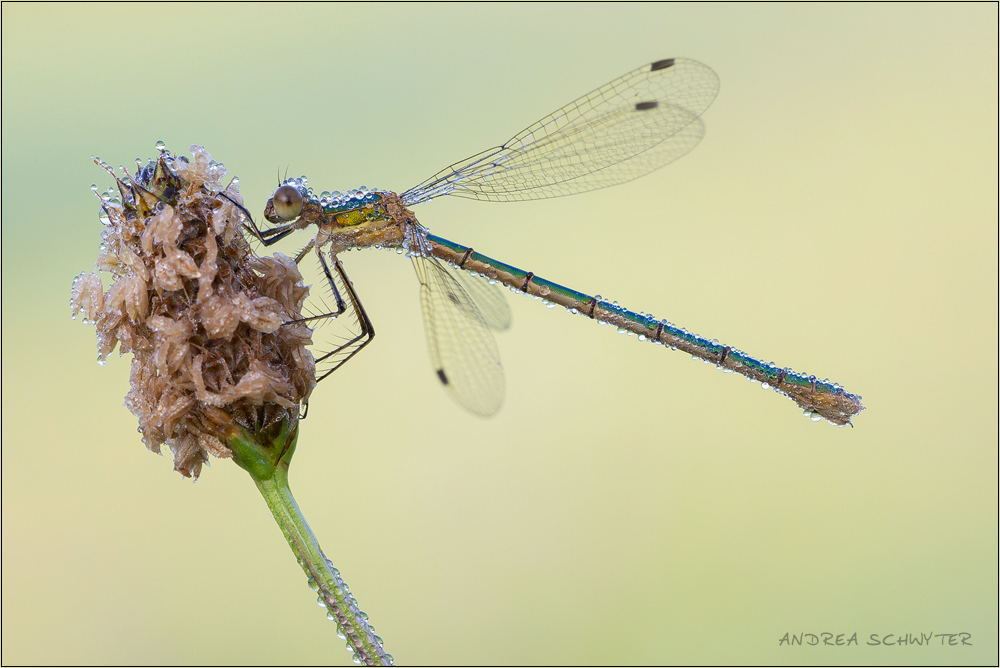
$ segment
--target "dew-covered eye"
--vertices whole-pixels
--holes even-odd
[[[283,220],[290,220],[298,216],[302,210],[303,204],[303,199],[301,194],[295,187],[288,185],[283,185],[276,190],[272,198],[275,214]]]

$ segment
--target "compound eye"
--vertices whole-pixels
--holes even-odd
[[[272,198],[275,214],[283,220],[290,220],[295,218],[301,213],[303,205],[303,199],[301,194],[295,187],[288,185],[283,185],[276,190]]]

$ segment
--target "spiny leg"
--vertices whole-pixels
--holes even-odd
[[[317,255],[325,278],[337,305],[335,310],[329,311],[323,313],[310,315],[283,323],[285,325],[304,323],[336,318],[346,312],[347,307],[336,284],[334,277],[327,264],[321,250],[317,249]],[[299,253],[295,260],[297,265],[306,252],[314,246],[314,241],[311,241],[303,251]],[[349,285],[341,267],[340,275],[344,276],[343,283]],[[336,260],[335,268],[341,264]],[[329,355],[324,355],[322,359],[326,359]]]
[[[296,264],[299,264],[309,251],[315,246],[316,240],[314,237],[296,256],[294,260]],[[325,269],[325,263],[323,263],[324,267]],[[320,259],[322,260],[322,256]]]
[[[322,380],[338,369],[355,355],[374,338],[375,333],[374,328],[357,295],[339,259],[334,255],[334,270],[343,287],[352,311],[357,319],[360,331],[347,341],[339,345],[335,349],[316,358],[317,370],[317,382]],[[326,314],[308,317],[294,322],[300,322],[338,316],[344,313],[348,307],[337,288],[334,276],[321,252],[317,252],[325,276],[337,302],[337,310]],[[330,368],[322,369],[318,368],[325,363],[331,364]]]
[[[293,223],[289,223],[275,228],[268,229],[261,231],[257,226],[248,210],[242,205],[223,192],[218,193],[240,210],[244,215],[250,224],[248,225],[244,223],[243,227],[252,234],[266,247],[274,244],[293,232],[297,229]]]
[[[339,259],[334,255],[334,269],[343,286],[359,326],[360,332],[327,353],[321,355],[314,360],[318,367],[329,360],[332,366],[325,370],[317,368],[317,382],[327,377],[350,359],[373,339],[375,334],[374,328],[350,281]],[[297,265],[314,247],[322,270],[334,297],[337,305],[335,310],[320,314],[313,315],[282,323],[286,325],[319,321],[338,317],[347,311],[348,306],[337,287],[335,278],[314,238],[296,256],[294,260]],[[224,193],[219,193],[239,209],[246,217],[250,224],[243,226],[266,246],[270,246],[300,228],[294,222],[263,231],[258,229],[249,211],[242,205]],[[342,359],[337,359],[337,355],[343,355]]]

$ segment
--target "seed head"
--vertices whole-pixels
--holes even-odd
[[[73,283],[71,300],[74,316],[79,313],[96,326],[100,362],[114,350],[133,353],[130,386],[124,405],[138,418],[145,445],[156,453],[165,442],[174,455],[174,469],[196,479],[209,454],[220,458],[233,455],[225,443],[242,427],[257,430],[284,420],[294,422],[315,385],[315,366],[307,345],[311,344],[311,329],[298,321],[308,291],[293,259],[283,255],[257,257],[243,236],[238,179],[221,186],[226,169],[199,146],[191,146],[192,159],[173,156],[158,144],[159,157],[119,179],[105,163],[94,160],[114,177],[117,187],[101,195],[102,243],[93,274],[80,274]],[[110,273],[110,286],[105,291],[101,273]]]

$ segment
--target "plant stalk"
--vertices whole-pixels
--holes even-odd
[[[255,432],[242,429],[226,442],[234,452],[234,460],[250,474],[308,578],[309,587],[318,594],[318,602],[328,610],[327,617],[337,623],[338,636],[347,641],[347,649],[353,652],[354,663],[372,666],[393,666],[393,657],[384,652],[382,639],[374,634],[374,629],[341,577],[339,572],[325,556],[292,495],[288,482],[288,470],[298,435],[298,420],[285,420],[277,425]]]

